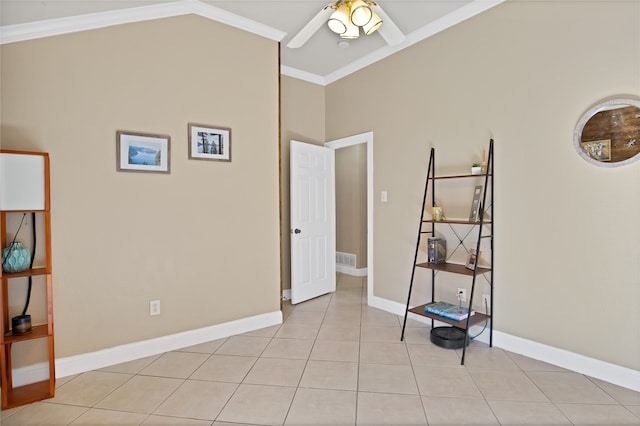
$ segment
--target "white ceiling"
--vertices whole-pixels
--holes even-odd
[[[408,38],[402,44],[390,47],[378,33],[351,41],[348,48],[338,48],[339,35],[332,33],[325,24],[303,47],[296,49],[287,48],[286,44],[300,29],[332,0],[288,0],[280,1],[258,0],[253,1],[245,0],[220,1],[214,0],[137,0],[0,0],[0,44],[128,22],[194,13],[250,31],[281,42],[281,57],[282,73],[320,84],[328,84],[393,53],[499,4],[506,0],[378,0],[378,4]]]

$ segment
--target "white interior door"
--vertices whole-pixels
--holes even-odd
[[[336,287],[335,238],[335,158],[333,149],[292,140],[290,144],[290,189],[291,251],[291,303],[295,304],[334,291]]]

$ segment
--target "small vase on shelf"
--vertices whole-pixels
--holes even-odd
[[[12,242],[2,251],[2,271],[10,273],[21,272],[29,269],[31,261],[31,255],[28,249],[22,246],[22,244],[18,242]]]

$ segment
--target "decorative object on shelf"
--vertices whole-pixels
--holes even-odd
[[[432,220],[436,221],[440,221],[443,220],[443,212],[442,207],[438,206],[433,206],[432,209]]]
[[[471,248],[469,254],[467,261],[465,265],[466,268],[473,270],[475,267],[481,254],[481,251],[478,255],[476,252],[476,249]]]
[[[2,268],[4,272],[13,273],[25,271],[30,268],[31,258],[31,254],[28,249],[23,246],[20,242],[11,242],[9,246],[3,249],[2,256]]]
[[[159,135],[140,133],[121,131],[116,132],[117,171],[140,172],[170,173],[170,137],[165,135]]]
[[[12,323],[12,335],[22,335],[30,333],[32,331],[31,320],[31,315],[24,314],[17,316],[13,317],[11,321]]]
[[[578,121],[574,131],[574,147],[580,156],[589,163],[603,167],[617,167],[632,163],[640,159],[640,100],[636,98],[614,98],[599,102],[584,113]]]
[[[444,263],[446,260],[446,240],[441,238],[435,237],[433,238],[428,238],[428,263]]]
[[[469,316],[469,308],[463,306],[441,301],[427,303],[424,308],[425,312],[427,312],[442,316],[446,318],[452,319],[457,321],[461,321],[465,319]],[[475,311],[471,310],[471,315],[475,315]]]
[[[483,187],[482,185],[477,185],[479,186],[475,186],[474,192],[474,196],[473,198],[469,216],[469,222],[476,222],[478,218],[478,213],[480,206],[480,199],[482,195],[482,191]]]
[[[476,175],[481,174],[482,172],[482,167],[480,163],[473,163],[472,167],[471,168],[471,174]]]
[[[189,159],[213,160],[231,162],[231,130],[230,128],[193,124],[188,124],[189,132]]]

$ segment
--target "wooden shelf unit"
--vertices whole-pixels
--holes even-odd
[[[464,330],[465,334],[465,343],[470,341],[469,327],[483,323],[488,324],[489,334],[489,345],[492,346],[493,330],[493,270],[494,266],[493,245],[493,139],[489,144],[489,152],[485,171],[481,174],[463,174],[443,176],[435,176],[435,149],[431,148],[425,186],[414,260],[402,331],[401,340],[404,340],[407,319],[410,314],[415,314],[431,319],[432,328],[436,321]],[[475,312],[466,319],[459,321],[425,311],[426,303],[414,307],[410,306],[416,268],[425,268],[431,270],[431,302],[435,302],[436,280],[436,274],[441,272],[471,277],[472,281],[467,307],[470,312],[472,310],[477,277],[488,275],[490,306],[486,313]],[[481,240],[487,238],[490,244],[489,257],[489,267],[480,267],[476,261],[472,270],[461,264],[445,262],[441,263],[417,262],[422,238],[425,233],[435,237],[436,227],[444,225],[461,225],[477,227],[477,242],[474,248],[476,252],[480,252]],[[482,197],[478,214],[478,221],[473,221],[462,219],[445,219],[436,221],[430,218],[425,218],[429,188],[431,184],[431,204],[435,206],[435,182],[439,180],[462,179],[469,178],[483,178],[484,182]],[[464,365],[467,343],[462,350],[461,365]],[[491,188],[490,201],[487,196],[487,187]],[[489,218],[485,220],[485,209],[489,211]],[[485,226],[490,229],[489,233],[483,230]],[[460,240],[459,245],[463,245],[464,241]],[[424,229],[425,223],[429,229]]]
[[[10,154],[36,156],[42,156],[44,161],[44,208],[35,210],[0,210],[0,241],[2,249],[7,247],[9,242],[7,238],[7,219],[9,215],[34,213],[42,218],[44,223],[44,229],[39,235],[44,234],[44,241],[38,241],[38,245],[44,244],[45,266],[32,268],[25,271],[13,273],[5,273],[0,266],[0,279],[2,287],[0,293],[0,306],[2,310],[0,317],[0,377],[2,389],[1,406],[3,410],[12,408],[53,397],[55,393],[55,366],[52,285],[51,236],[49,158],[48,153],[0,150],[0,154]],[[44,294],[46,298],[46,324],[33,324],[30,332],[23,334],[13,334],[11,327],[11,320],[9,310],[9,282],[15,278],[44,277],[37,282],[33,282],[33,286],[42,285],[41,280],[46,287]],[[47,339],[47,354],[49,379],[19,386],[14,386],[13,377],[12,346],[38,339]]]

